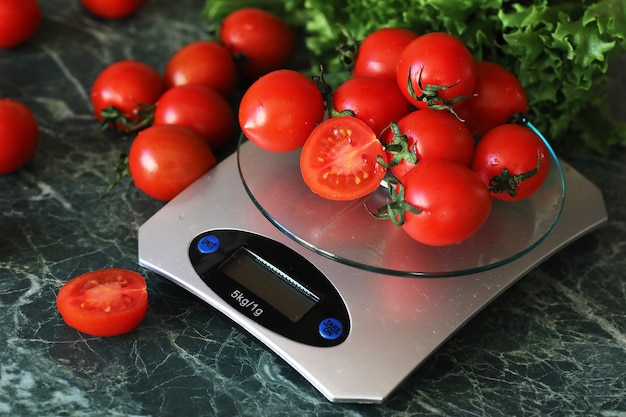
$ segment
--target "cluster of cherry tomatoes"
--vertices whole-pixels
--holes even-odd
[[[291,28],[274,15],[255,8],[244,8],[233,12],[221,22],[218,40],[199,40],[185,45],[173,54],[166,64],[162,75],[146,63],[130,60],[115,62],[103,70],[94,81],[91,91],[91,99],[95,115],[105,127],[112,127],[124,131],[140,130],[132,144],[122,171],[130,174],[136,187],[155,199],[170,200],[217,163],[214,151],[223,147],[234,135],[236,128],[236,119],[229,101],[238,81],[249,82],[269,72],[288,65],[295,51],[296,38]]]
[[[463,43],[449,34],[437,32],[420,35],[405,29],[387,28],[373,32],[364,39],[359,48],[352,77],[332,91],[299,73],[288,70],[279,70],[260,78],[244,93],[239,112],[239,123],[244,134],[259,146],[272,151],[291,151],[301,147],[300,168],[305,183],[316,194],[332,200],[351,200],[370,195],[385,181],[389,190],[389,204],[373,212],[375,216],[388,219],[400,225],[414,239],[428,245],[441,246],[459,243],[480,229],[490,214],[493,198],[508,201],[520,201],[538,190],[546,178],[549,167],[549,152],[543,140],[526,125],[509,122],[512,117],[525,112],[528,106],[524,90],[516,77],[504,68],[492,62],[476,61]]]

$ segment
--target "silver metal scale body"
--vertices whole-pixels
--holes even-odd
[[[513,204],[495,202],[489,221],[474,237],[454,247],[436,248],[419,245],[389,222],[372,219],[362,205],[377,209],[385,200],[385,189],[362,201],[334,202],[317,197],[306,188],[299,174],[298,153],[269,153],[248,142],[241,142],[239,151],[226,159],[157,212],[139,230],[139,264],[173,281],[222,313],[298,371],[331,402],[382,403],[430,355],[487,304],[556,251],[605,222],[607,215],[601,192],[581,174],[552,154],[550,173],[542,189],[527,201]],[[328,297],[333,305],[329,314],[320,307]],[[283,332],[282,323],[291,330]]]

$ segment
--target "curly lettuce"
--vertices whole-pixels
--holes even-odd
[[[607,102],[606,90],[608,65],[611,58],[626,49],[626,2],[622,0],[550,0],[519,1],[493,0],[339,0],[330,2],[325,0],[207,0],[204,14],[215,22],[237,8],[251,6],[264,8],[284,18],[287,22],[304,30],[304,40],[309,53],[310,69],[316,72],[321,64],[336,77],[332,80],[337,83],[349,75],[337,53],[337,47],[347,41],[346,33],[359,41],[374,29],[393,26],[409,28],[419,33],[444,31],[459,37],[477,58],[497,62],[515,73],[525,87],[529,100],[529,118],[559,147],[590,149],[602,153],[608,153],[613,146],[626,146],[626,123],[613,117]]]

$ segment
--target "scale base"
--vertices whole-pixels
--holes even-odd
[[[160,210],[139,229],[139,263],[186,289],[227,317],[298,371],[331,402],[370,403],[383,403],[402,382],[440,346],[491,301],[539,264],[563,247],[607,221],[607,213],[600,190],[565,162],[561,161],[568,192],[560,219],[548,237],[533,250],[508,264],[475,274],[440,278],[412,278],[384,275],[342,264],[305,248],[281,232],[260,213],[246,192],[238,175],[237,157],[234,153]],[[255,233],[277,241],[303,255],[330,279],[348,307],[351,323],[350,334],[340,345],[329,347],[318,347],[296,342],[267,329],[234,309],[206,285],[193,268],[188,255],[189,245],[195,237],[208,230],[227,228]]]

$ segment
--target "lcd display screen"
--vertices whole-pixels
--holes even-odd
[[[319,301],[318,297],[287,274],[260,256],[245,248],[240,248],[218,268],[222,272],[233,280],[246,288],[278,311],[294,323],[298,321]]]

